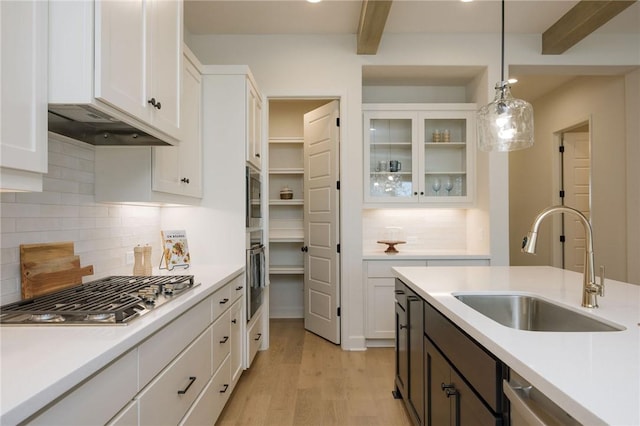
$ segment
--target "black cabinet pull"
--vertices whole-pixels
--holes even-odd
[[[406,293],[402,290],[395,290],[395,294],[401,295],[399,294],[404,294]]]
[[[229,340],[229,336],[224,336],[224,338],[218,342],[221,344],[224,344],[225,343]]]
[[[159,110],[161,109],[161,103],[158,101],[153,97],[152,98],[148,100],[148,103]]]
[[[183,178],[182,177],[181,182],[188,184],[190,183],[190,180],[187,178]]]
[[[260,340],[260,339],[262,335],[261,333],[258,333],[256,338],[253,340],[257,341]]]
[[[243,289],[245,287],[243,286],[239,286],[234,289],[237,291],[239,291]]]
[[[222,304],[226,304],[229,300],[228,298],[225,298],[223,299],[218,303]]]
[[[229,384],[224,384],[223,387],[225,389],[223,389],[218,392],[222,393],[226,393],[227,390],[229,386]]]
[[[238,323],[237,322],[236,318],[235,320],[234,318],[231,322],[234,324]]]
[[[190,376],[189,379],[189,383],[183,390],[179,390],[176,392],[180,395],[185,394],[196,380],[196,377],[194,376]]]
[[[458,398],[459,392],[455,388],[454,384],[447,384],[441,383],[441,388],[445,393],[448,398],[455,397],[455,423],[454,421],[455,426],[460,426],[460,399]]]
[[[261,154],[257,153],[254,155],[258,158],[260,158],[260,155]]]
[[[405,329],[409,328],[408,327],[408,325],[405,325],[399,324],[399,328],[400,330]]]
[[[301,249],[302,252],[308,252],[308,248],[307,246],[303,246]]]
[[[412,302],[415,302],[421,300],[418,297],[414,296],[408,296],[407,299]]]

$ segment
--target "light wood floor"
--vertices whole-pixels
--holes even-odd
[[[394,379],[394,352],[392,348],[373,348],[360,352],[343,351],[340,347],[304,330],[302,319],[296,320],[270,320],[270,350],[258,352],[250,369],[244,371],[231,397],[216,424],[220,426],[239,425],[275,425],[279,426],[294,425],[368,425],[411,425],[401,400],[393,399],[392,394]]]

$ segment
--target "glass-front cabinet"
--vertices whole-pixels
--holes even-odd
[[[413,203],[422,203],[445,206],[469,205],[473,202],[475,193],[475,104],[364,104],[363,108],[364,122],[364,200],[366,204]]]

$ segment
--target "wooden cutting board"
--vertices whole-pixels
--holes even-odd
[[[80,266],[80,258],[74,254],[74,242],[60,242],[58,243],[45,243],[20,245],[21,285],[21,294],[23,299],[32,298],[77,285],[82,284],[82,277],[94,273],[92,265],[83,267]]]

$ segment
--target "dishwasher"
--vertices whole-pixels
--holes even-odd
[[[512,426],[565,426],[582,425],[576,420],[558,406],[541,392],[530,384],[523,378],[511,369],[509,381],[503,380],[503,393],[510,402],[510,418]]]

